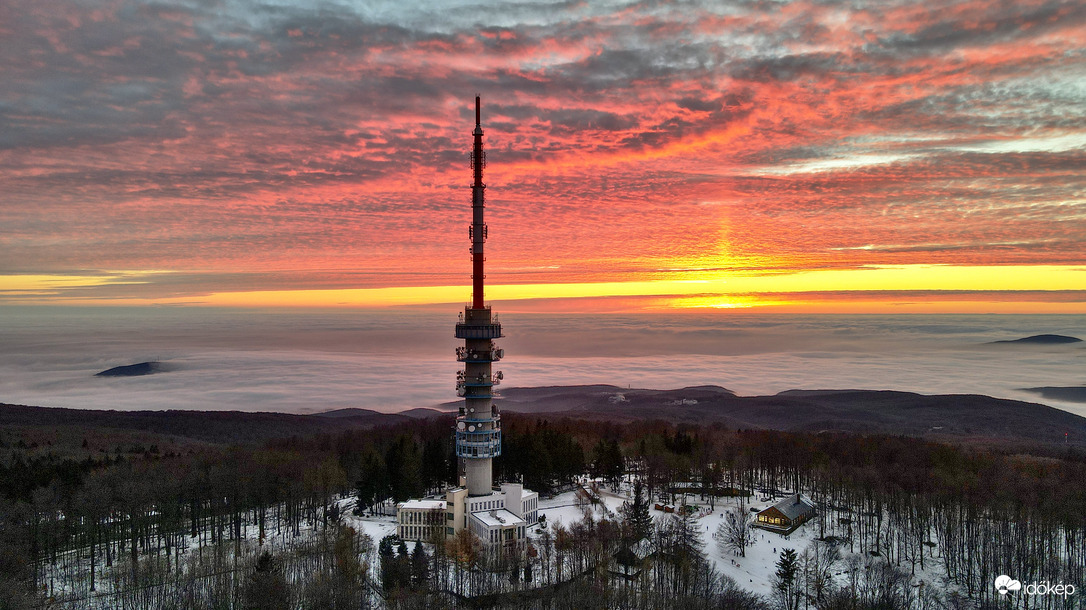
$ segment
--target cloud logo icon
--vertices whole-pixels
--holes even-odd
[[[1000,575],[995,580],[995,586],[1000,595],[1004,595],[1013,591],[1019,591],[1022,587],[1021,582],[1006,575]]]

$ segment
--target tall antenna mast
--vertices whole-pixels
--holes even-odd
[[[472,189],[472,223],[468,233],[471,240],[473,292],[471,304],[465,308],[456,327],[455,336],[466,341],[462,347],[457,348],[457,360],[464,363],[464,369],[458,372],[457,393],[465,399],[459,410],[455,434],[457,456],[463,459],[468,496],[484,496],[493,493],[492,459],[501,455],[501,433],[500,416],[493,400],[498,395],[494,388],[502,378],[502,372],[492,372],[492,364],[502,358],[504,351],[496,347],[493,340],[503,336],[501,325],[492,315],[491,309],[484,303],[484,245],[487,235],[487,229],[484,219],[484,194],[483,173],[486,163],[486,156],[482,146],[481,109],[480,97],[475,97],[476,121],[471,162],[474,179]]]
[[[472,187],[472,206],[473,218],[469,235],[472,241],[473,285],[473,308],[479,309],[484,307],[484,280],[485,276],[484,267],[485,258],[484,253],[484,245],[487,235],[487,227],[484,221],[484,211],[485,203],[483,177],[483,171],[486,165],[486,156],[482,144],[483,131],[481,127],[481,105],[480,98],[477,94],[475,98],[475,112],[476,124],[473,132],[474,140],[471,161],[474,179]]]

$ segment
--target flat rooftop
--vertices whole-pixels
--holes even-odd
[[[437,509],[445,510],[446,506],[446,502],[443,500],[410,500],[399,505],[400,508],[405,509],[438,510]]]
[[[471,513],[472,517],[477,519],[489,527],[496,527],[526,525],[525,521],[516,515],[505,509],[494,509],[496,510],[479,511]]]

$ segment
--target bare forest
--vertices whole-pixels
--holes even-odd
[[[334,434],[322,433],[235,445],[183,442],[176,435],[146,438],[162,445],[116,443],[109,429],[88,427],[80,439],[51,437],[29,426],[3,432],[0,444],[0,610],[31,608],[412,608],[453,607],[554,608],[991,608],[1022,607],[1024,598],[1001,597],[992,584],[998,575],[1012,573],[1021,581],[1086,582],[1086,456],[1073,449],[1016,450],[932,442],[906,437],[732,430],[718,424],[701,427],[648,421],[619,424],[505,415],[504,454],[495,464],[496,479],[520,482],[547,495],[582,486],[628,497],[620,511],[592,511],[593,493],[584,494],[584,518],[572,525],[540,523],[533,531],[528,556],[488,561],[470,534],[421,544],[367,534],[350,519],[392,514],[396,502],[440,491],[458,476],[447,419],[438,417]],[[741,554],[751,519],[735,514],[727,531],[711,538],[697,535],[693,511],[662,515],[650,506],[690,498],[709,510],[726,499],[782,492],[801,493],[817,505],[817,515],[803,527],[817,531],[817,544],[779,557],[772,595],[755,595],[721,574],[709,558],[707,544]],[[1028,608],[1071,608],[1078,600],[1049,596],[1030,600]],[[926,587],[914,586],[915,575],[942,575]]]

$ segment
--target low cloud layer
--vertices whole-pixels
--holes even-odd
[[[12,327],[0,331],[0,402],[93,409],[178,409],[310,412],[359,406],[389,412],[455,401],[454,315],[442,313],[269,313],[222,310],[144,310],[61,308],[15,312]],[[771,394],[790,389],[891,389],[929,393],[976,393],[1049,404],[1086,416],[1084,405],[1045,399],[1019,390],[1025,387],[1082,385],[1086,350],[1078,344],[1032,347],[987,344],[1046,332],[1086,338],[1086,316],[805,316],[749,315],[729,317],[681,314],[673,316],[627,315],[570,316],[506,315],[505,359],[499,365],[509,386],[532,386],[598,383],[664,389],[715,383],[744,395]],[[165,361],[166,372],[132,378],[101,378],[93,375],[109,367],[149,360]]]

